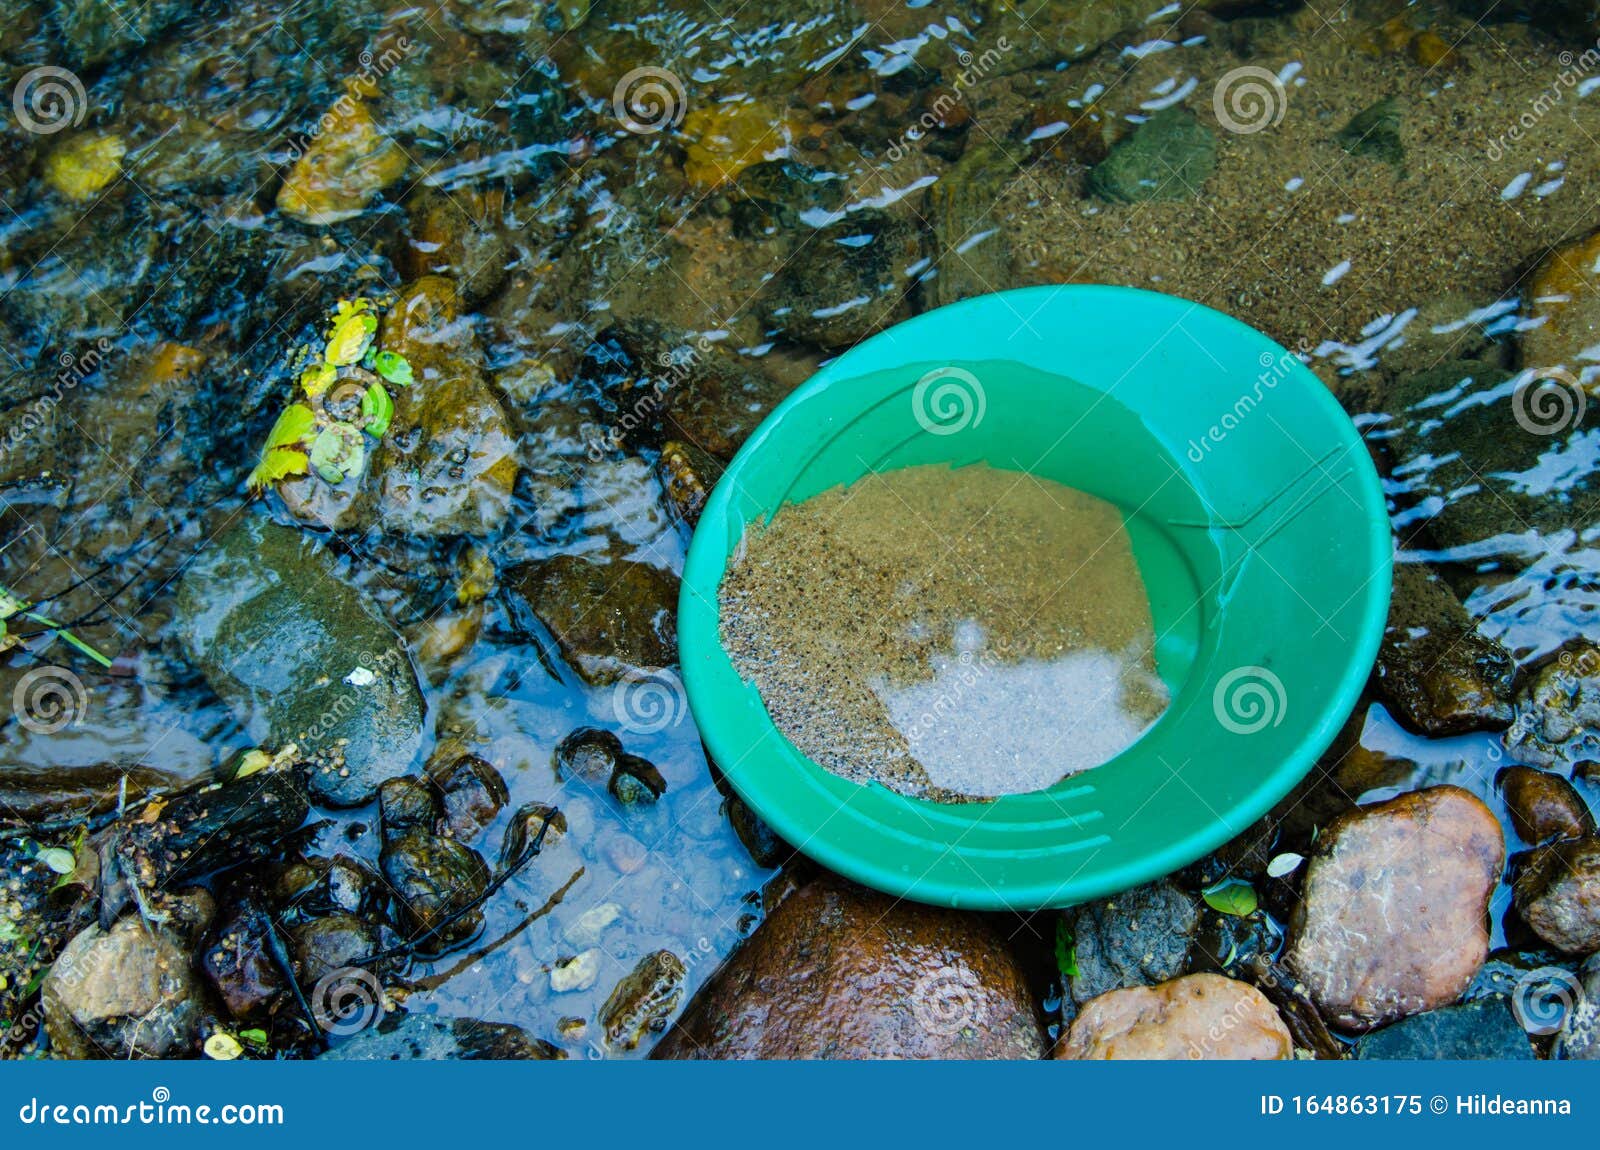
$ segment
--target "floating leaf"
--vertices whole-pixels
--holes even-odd
[[[34,857],[58,875],[70,875],[76,867],[76,860],[72,851],[59,847],[39,848]]]
[[[270,431],[257,465],[251,473],[248,482],[251,489],[258,489],[291,475],[304,474],[309,466],[304,452],[299,449],[309,437],[315,425],[315,414],[309,406],[297,403],[289,406],[281,413]]]
[[[259,489],[290,476],[304,474],[309,470],[309,461],[305,452],[290,447],[268,451],[249,476],[248,484],[251,489]]]
[[[337,367],[333,364],[325,361],[307,367],[300,377],[301,386],[307,396],[314,398],[325,392],[337,380]]]
[[[270,432],[263,451],[281,447],[302,444],[308,439],[315,424],[315,413],[309,406],[296,403],[289,406],[281,413]]]
[[[263,750],[256,748],[245,752],[234,775],[235,781],[260,772],[271,764],[272,758]]]
[[[1251,884],[1242,880],[1227,879],[1201,892],[1207,904],[1220,913],[1242,917],[1253,914],[1258,906],[1257,894]]]
[[[1057,922],[1055,944],[1055,952],[1058,969],[1064,978],[1076,977],[1079,973],[1076,957],[1074,937],[1064,918],[1059,918]]]
[[[1304,856],[1290,851],[1276,856],[1267,864],[1266,873],[1269,877],[1276,878],[1284,877],[1294,872],[1304,861]]]
[[[210,1059],[228,1061],[235,1060],[242,1056],[243,1050],[238,1040],[229,1034],[220,1031],[211,1035],[204,1043],[204,1052]]]
[[[330,483],[340,483],[348,476],[361,471],[365,462],[365,446],[359,430],[351,424],[335,423],[324,429],[312,444],[310,454],[310,464],[324,480]]]
[[[364,417],[364,430],[375,437],[380,438],[385,434],[390,425],[394,410],[394,405],[388,393],[381,384],[374,383],[364,393],[361,400],[361,412]]]
[[[391,351],[382,351],[373,356],[372,369],[379,375],[390,382],[400,386],[410,386],[414,379],[412,367],[402,355]]]
[[[344,314],[335,322],[330,332],[324,355],[325,362],[336,367],[356,364],[361,360],[374,338],[378,327],[377,317],[369,312],[361,311],[352,311]]]

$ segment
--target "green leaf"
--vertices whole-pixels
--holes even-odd
[[[14,942],[21,939],[21,933],[16,923],[7,918],[0,917],[0,942]]]
[[[380,383],[373,383],[362,396],[361,405],[361,413],[365,417],[364,430],[379,439],[385,434],[390,425],[394,409],[392,399]]]
[[[0,587],[0,622],[10,618],[27,607],[28,603],[7,589]],[[0,634],[5,633],[0,628]]]
[[[1242,917],[1255,913],[1258,906],[1258,898],[1253,886],[1248,882],[1236,879],[1227,879],[1201,892],[1207,904],[1220,913]]]
[[[70,875],[76,867],[76,860],[72,851],[58,847],[39,848],[34,857],[58,875]]]
[[[279,448],[266,453],[250,475],[248,485],[253,489],[258,489],[293,475],[305,474],[309,469],[309,460],[305,452],[294,448]]]
[[[1075,950],[1075,939],[1064,918],[1059,918],[1057,922],[1055,942],[1055,952],[1058,968],[1064,978],[1076,977],[1079,973]]]
[[[281,413],[270,432],[263,449],[263,454],[276,448],[303,444],[310,436],[315,424],[315,413],[308,405],[296,403],[289,406]]]
[[[237,1037],[241,1040],[252,1045],[260,1047],[266,1046],[269,1040],[267,1032],[263,1029],[253,1028],[239,1031]]]
[[[341,482],[348,476],[361,470],[365,462],[365,446],[359,430],[349,423],[335,423],[324,429],[312,444],[309,463],[325,481],[336,484]]]
[[[391,351],[381,351],[373,357],[373,370],[379,375],[390,382],[400,386],[410,386],[414,380],[412,367],[402,355]]]
[[[332,327],[324,352],[324,360],[335,367],[355,364],[361,360],[373,340],[378,327],[377,317],[369,312],[361,311],[350,311],[342,314]]]

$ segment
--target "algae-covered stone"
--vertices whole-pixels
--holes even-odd
[[[936,275],[924,286],[929,306],[940,306],[973,296],[1011,287],[1011,257],[1005,220],[995,217],[996,208],[1007,186],[1020,175],[1017,166],[1005,149],[992,141],[971,144],[956,166],[945,172],[928,192],[926,214],[934,230]]]
[[[1404,161],[1404,147],[1401,139],[1402,107],[1395,98],[1389,97],[1370,106],[1355,115],[1338,134],[1337,138],[1341,147],[1351,155],[1375,158],[1396,165]]]
[[[381,191],[402,177],[408,162],[402,150],[379,129],[364,101],[346,96],[323,116],[318,134],[291,168],[277,196],[277,206],[284,214],[308,224],[324,227],[360,215]]]
[[[44,163],[45,180],[52,188],[70,200],[81,202],[91,200],[120,175],[122,158],[127,154],[127,144],[120,136],[109,133],[90,133],[70,138],[49,154]]]
[[[722,473],[722,465],[693,443],[672,439],[663,445],[655,470],[668,507],[679,520],[692,529],[696,525],[712,490]]]
[[[191,9],[187,0],[56,0],[49,8],[51,20],[79,62],[88,65],[98,64],[121,52],[147,44]]]
[[[1537,269],[1529,292],[1530,310],[1535,324],[1522,333],[1523,364],[1539,370],[1561,366],[1574,373],[1600,370],[1600,231],[1550,254]]]
[[[422,746],[425,708],[411,664],[398,636],[358,590],[347,583],[335,559],[311,536],[251,515],[209,544],[193,561],[179,589],[176,631],[187,653],[216,692],[235,709],[257,743],[277,745],[294,742],[314,762],[309,787],[316,799],[330,806],[356,806],[371,800],[382,780],[407,773]]]
[[[1180,200],[1194,197],[1215,168],[1217,144],[1215,133],[1185,109],[1177,107],[1158,113],[1111,149],[1105,160],[1091,169],[1086,186],[1090,193],[1107,201],[1127,203],[1155,200]]]
[[[676,619],[677,579],[655,567],[627,560],[602,563],[575,556],[560,556],[512,570],[510,582],[553,636],[564,657],[587,682],[606,685],[634,671],[646,673],[672,666],[677,660]]]
[[[787,261],[764,295],[763,314],[768,324],[792,337],[825,348],[847,347],[901,316],[922,249],[920,231],[904,219],[868,209],[818,231],[805,252]]]

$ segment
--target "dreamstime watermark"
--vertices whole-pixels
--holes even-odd
[[[229,1103],[214,1107],[208,1104],[194,1105],[171,1102],[171,1090],[164,1086],[156,1086],[148,1099],[122,1106],[104,1103],[57,1103],[32,1097],[18,1109],[18,1119],[25,1125],[89,1126],[178,1125],[283,1125],[286,1120],[282,1104]]]
[[[344,967],[327,972],[315,985],[309,999],[312,1014],[319,1027],[330,1035],[345,1037],[364,1031],[382,1015],[384,1008],[383,988],[378,978],[362,967]]]
[[[340,728],[341,723],[361,704],[363,692],[378,686],[381,682],[410,674],[410,665],[404,647],[398,643],[379,653],[364,651],[357,656],[355,664],[341,682],[345,689],[304,728],[292,740],[309,755],[317,753]]]
[[[646,66],[632,69],[617,82],[612,95],[613,115],[625,130],[636,135],[650,135],[678,127],[686,116],[687,100],[684,84],[674,72],[658,67]]]
[[[687,714],[688,706],[684,686],[678,676],[669,669],[648,674],[632,671],[627,673],[614,684],[612,700],[615,719],[622,729],[634,735],[651,735],[679,725]]]
[[[1213,692],[1213,711],[1219,723],[1232,734],[1249,735],[1281,724],[1287,707],[1286,691],[1281,680],[1274,672],[1262,666],[1248,665],[1231,670],[1219,680]]]
[[[931,102],[921,113],[915,122],[890,143],[884,154],[891,163],[897,163],[911,153],[911,146],[946,122],[951,112],[965,103],[969,89],[993,72],[1014,47],[1007,37],[999,36],[994,45],[977,54],[964,49],[958,51],[957,58],[960,68],[951,84],[937,89]]]
[[[1529,1035],[1544,1036],[1560,1033],[1566,1021],[1583,1003],[1584,995],[1579,978],[1561,967],[1547,966],[1526,972],[1517,980],[1511,998],[1511,1009],[1519,1024]]]
[[[12,697],[13,714],[24,728],[36,734],[51,735],[80,722],[88,709],[88,697],[83,683],[75,673],[65,667],[50,665],[27,671],[16,683]]]
[[[1223,443],[1265,399],[1297,367],[1302,365],[1309,354],[1303,345],[1296,350],[1278,353],[1263,351],[1257,359],[1261,370],[1255,378],[1252,388],[1239,396],[1232,408],[1222,414],[1217,423],[1207,428],[1199,439],[1190,439],[1186,454],[1191,461],[1197,464],[1202,463],[1213,449]]]
[[[983,991],[977,976],[966,967],[945,965],[923,973],[913,984],[910,1001],[911,1011],[918,1024],[929,1034],[940,1037],[949,1037],[967,1030],[977,1030],[980,1020],[980,1007]]]
[[[1279,125],[1287,111],[1287,91],[1278,75],[1265,67],[1246,65],[1230,70],[1219,79],[1213,91],[1212,103],[1215,116],[1223,128],[1234,134],[1253,134]]]
[[[80,355],[64,351],[57,359],[59,367],[50,390],[30,401],[20,413],[9,417],[0,436],[0,457],[10,453],[40,430],[51,414],[63,401],[67,393],[75,390],[88,378],[99,371],[114,346],[107,338],[102,337]]]
[[[354,116],[361,101],[376,95],[380,89],[380,82],[416,51],[417,44],[405,35],[398,35],[375,55],[371,50],[363,50],[357,59],[361,69],[345,83],[345,90],[309,131],[290,140],[288,150],[291,161],[300,160],[319,137],[344,125]]]
[[[913,388],[911,399],[914,417],[925,432],[940,436],[952,435],[980,425],[987,411],[986,391],[976,376],[962,368],[944,366],[924,374]]]
[[[1561,68],[1554,81],[1536,97],[1529,101],[1528,107],[1507,130],[1486,145],[1485,155],[1491,162],[1500,160],[1505,155],[1509,145],[1519,142],[1547,115],[1565,100],[1567,92],[1574,90],[1586,76],[1600,67],[1600,41],[1577,56],[1571,51],[1563,51],[1558,58]]]
[[[593,436],[588,440],[585,453],[591,463],[601,463],[610,451],[617,449],[632,433],[648,424],[664,412],[674,390],[685,383],[703,356],[709,355],[714,347],[713,341],[701,334],[692,343],[657,354],[654,365],[658,370],[651,376],[649,384],[639,389],[625,409],[621,410],[608,427],[605,436]]]
[[[30,70],[19,79],[12,90],[12,110],[19,124],[24,130],[37,135],[50,135],[82,124],[87,115],[88,103],[84,87],[78,76],[70,70],[54,66],[40,66]]]
[[[946,725],[959,717],[962,700],[998,662],[993,653],[988,651],[976,656],[971,650],[962,650],[958,656],[954,673],[940,673],[936,681],[940,689],[936,698],[908,723],[903,725],[902,733],[906,740],[914,745],[924,737],[937,737],[937,732],[949,729]]]
[[[1530,369],[1515,387],[1512,398],[1513,416],[1519,427],[1531,434],[1542,436],[1556,435],[1577,427],[1582,421],[1586,412],[1587,395],[1577,377],[1563,368]]]

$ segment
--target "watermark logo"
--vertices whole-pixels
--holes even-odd
[[[1220,679],[1213,692],[1213,709],[1218,722],[1231,733],[1243,735],[1253,734],[1282,722],[1287,702],[1285,688],[1278,676],[1267,668],[1251,665],[1234,669]]]
[[[1287,92],[1278,75],[1261,66],[1247,65],[1232,69],[1220,78],[1213,91],[1213,111],[1221,126],[1231,133],[1247,135],[1277,126],[1283,120],[1287,106]]]
[[[32,134],[48,135],[82,124],[87,114],[88,102],[84,87],[77,75],[66,69],[53,66],[41,66],[28,71],[19,79],[12,92],[12,109],[21,127]]]
[[[1547,966],[1526,972],[1518,979],[1511,997],[1512,1012],[1521,1026],[1529,1035],[1544,1036],[1558,1033],[1566,1021],[1582,1002],[1583,994],[1580,982],[1571,972],[1559,967]]]
[[[12,699],[13,712],[23,727],[37,734],[51,735],[80,722],[87,710],[88,700],[84,685],[75,673],[64,667],[51,665],[30,670],[19,679],[14,688]]]
[[[911,1006],[913,1016],[924,1030],[935,1036],[948,1037],[969,1029],[976,1029],[978,1024],[978,1003],[982,992],[976,976],[968,970],[951,966],[943,966],[925,973],[916,980],[912,989]]]
[[[1578,426],[1584,418],[1587,401],[1586,393],[1579,381],[1571,372],[1561,368],[1549,368],[1534,372],[1516,386],[1512,398],[1513,416],[1519,426],[1531,434],[1542,436],[1556,435]]]
[[[632,671],[617,681],[613,689],[613,709],[618,724],[626,731],[635,735],[655,734],[681,723],[687,712],[686,694],[681,680],[672,671],[665,670],[647,675]]]
[[[673,72],[660,68],[647,66],[633,69],[622,77],[614,88],[612,102],[614,116],[627,131],[640,135],[654,134],[677,127],[683,120],[686,113],[686,92],[682,82]]]
[[[310,1004],[313,1016],[323,1031],[336,1036],[350,1036],[367,1029],[383,1011],[383,990],[380,982],[371,972],[359,967],[347,967],[334,970],[321,977],[313,989]]]
[[[986,393],[981,383],[972,373],[960,368],[947,367],[930,371],[919,379],[912,392],[913,413],[922,430],[935,435],[951,435],[981,424],[987,409]]]

